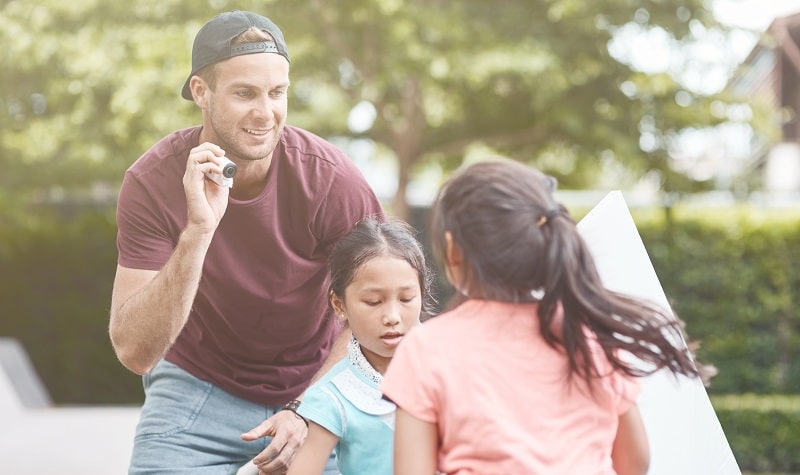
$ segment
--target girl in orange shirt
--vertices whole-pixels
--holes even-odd
[[[464,302],[410,332],[398,349],[380,388],[397,406],[394,454],[395,475],[433,474],[437,470],[447,474],[546,474],[645,475],[649,464],[648,441],[636,402],[640,389],[638,378],[664,367],[677,374],[698,376],[698,371],[684,342],[680,322],[661,307],[604,288],[590,253],[568,212],[553,196],[556,181],[519,162],[499,160],[475,164],[456,174],[442,187],[433,206],[431,233],[435,255],[443,261],[447,276]]]

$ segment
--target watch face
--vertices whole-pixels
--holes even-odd
[[[284,409],[292,410],[293,411],[297,409],[300,405],[302,401],[296,400],[291,400],[284,405]]]

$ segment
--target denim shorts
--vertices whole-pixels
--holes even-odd
[[[240,435],[255,427],[275,413],[280,407],[258,405],[234,396],[211,383],[200,380],[168,361],[162,359],[152,371],[143,377],[145,400],[137,427],[129,470],[130,475],[181,474],[208,475],[234,475],[244,466],[249,466],[242,473],[258,473],[250,461],[265,448],[271,439],[267,437],[251,442],[242,440]],[[335,461],[332,455],[325,469],[325,475],[338,475]]]

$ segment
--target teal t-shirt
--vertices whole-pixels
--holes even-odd
[[[377,382],[368,378],[346,357],[329,370],[324,376],[306,391],[298,413],[328,430],[340,439],[335,448],[338,467],[343,475],[393,475],[393,442],[395,405],[383,398]]]

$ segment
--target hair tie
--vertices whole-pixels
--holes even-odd
[[[559,208],[554,208],[549,210],[537,220],[536,225],[540,228],[554,218],[559,215]]]

